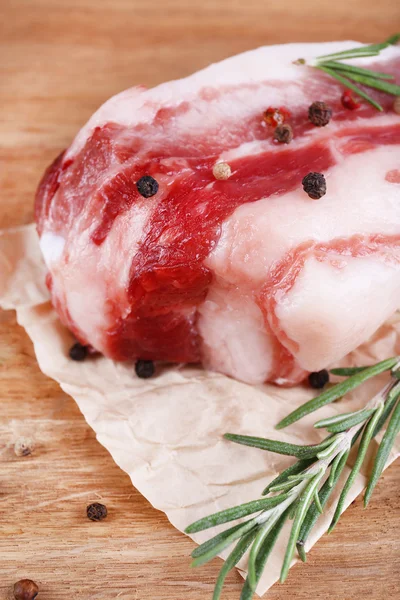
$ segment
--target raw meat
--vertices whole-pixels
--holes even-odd
[[[323,44],[295,44],[260,48],[215,64],[183,80],[169,82],[150,90],[137,86],[110,99],[91,118],[68,149],[47,169],[36,195],[36,217],[53,303],[61,318],[81,342],[116,360],[150,359],[177,362],[201,362],[207,367],[253,384],[267,381],[288,384],[301,380],[309,372],[327,367],[367,339],[400,305],[400,116],[393,111],[393,96],[375,93],[385,110],[381,113],[366,103],[351,111],[341,104],[343,88],[326,75],[292,62],[356,46],[355,41]],[[288,145],[273,141],[273,128],[264,122],[263,113],[269,106],[287,109],[295,139]],[[371,65],[400,77],[400,47],[387,48],[378,59],[358,59],[356,64]],[[311,171],[325,174],[328,192],[319,200],[311,200],[301,187],[302,178]],[[307,120],[308,106],[316,100],[328,103],[334,115],[327,127],[316,127]],[[146,174],[159,182],[159,192],[149,199],[140,196],[135,183]],[[221,160],[229,164],[233,175],[227,180],[215,180],[212,167]]]

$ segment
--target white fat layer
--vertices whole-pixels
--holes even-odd
[[[53,284],[53,294],[63,299],[62,304],[66,306],[70,317],[78,327],[84,337],[98,350],[107,353],[107,341],[104,337],[105,330],[115,324],[115,310],[122,318],[130,312],[130,304],[127,294],[131,265],[138,248],[150,209],[150,202],[133,205],[130,211],[117,217],[107,237],[101,246],[96,245],[90,240],[91,228],[74,234],[73,243],[69,243],[69,254],[67,259],[58,265],[58,268],[52,268]]]
[[[206,300],[199,309],[198,329],[203,341],[202,355],[204,365],[250,384],[258,384],[267,380],[270,375],[273,356],[273,340],[266,331],[261,311],[250,294],[243,293],[240,289],[227,286],[217,281],[212,284]]]
[[[46,265],[49,269],[55,265],[60,259],[64,250],[65,242],[64,238],[49,231],[45,231],[40,238],[40,246],[43,257]]]
[[[276,312],[280,325],[292,341],[299,345],[295,355],[299,363],[304,369],[312,371],[321,369],[336,362],[371,336],[385,320],[391,316],[400,306],[400,264],[396,266],[384,263],[377,257],[361,257],[341,261],[341,266],[333,265],[328,261],[320,262],[313,258],[308,260],[291,291],[279,300]]]
[[[270,142],[266,135],[266,140],[258,140],[241,144],[241,145],[235,148],[222,152],[216,162],[228,162],[234,160],[239,159],[243,157],[254,156],[264,152],[270,149]]]

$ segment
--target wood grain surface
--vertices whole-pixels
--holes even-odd
[[[43,169],[71,140],[74,134],[101,102],[116,92],[137,83],[151,85],[182,76],[229,55],[267,43],[344,39],[379,41],[400,28],[399,0],[336,0],[332,2],[317,0],[203,0],[199,4],[175,0],[0,0],[0,163],[0,228],[29,223],[33,217],[33,192]],[[213,584],[221,563],[219,559],[197,571],[189,568],[189,554],[194,545],[146,502],[98,442],[71,399],[39,371],[31,344],[11,313],[0,313],[0,599],[11,598],[12,583],[25,576],[34,579],[40,587],[39,600],[114,600],[201,600],[211,598]],[[305,566],[295,566],[285,586],[275,585],[266,596],[271,600],[294,599],[354,600],[360,598],[377,600],[400,599],[400,467],[397,463],[386,472],[366,513],[358,500],[351,506],[333,534],[320,541]],[[98,500],[105,502],[110,514],[104,522],[92,523],[85,517],[86,504]],[[19,459],[12,450],[16,439],[28,435],[37,441],[33,455]],[[239,599],[241,577],[231,573],[223,599]]]

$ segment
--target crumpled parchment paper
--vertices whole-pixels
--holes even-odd
[[[213,512],[258,498],[268,482],[291,463],[293,459],[242,446],[223,440],[222,435],[227,432],[269,437],[295,443],[316,443],[325,433],[311,428],[316,419],[315,413],[282,431],[275,431],[274,426],[281,418],[311,397],[312,392],[305,387],[283,389],[269,385],[253,387],[219,374],[211,373],[195,367],[170,366],[161,368],[157,376],[147,381],[136,378],[132,365],[118,364],[102,357],[91,358],[83,363],[75,363],[68,358],[68,350],[73,341],[71,335],[60,323],[50,303],[44,280],[45,272],[34,225],[0,232],[0,306],[4,309],[16,309],[18,321],[32,339],[40,368],[45,374],[59,382],[63,390],[74,398],[88,423],[94,430],[100,443],[108,450],[117,464],[130,475],[133,485],[182,532],[189,523]],[[400,316],[397,315],[377,332],[371,341],[344,359],[341,364],[351,365],[372,363],[400,352]],[[318,418],[358,408],[380,388],[387,375],[382,375],[356,390],[351,398],[325,407],[318,412]],[[278,579],[289,528],[280,537],[256,592],[261,595]],[[310,548],[325,532],[332,517],[337,494],[333,496],[328,509],[318,521],[305,549]],[[365,485],[365,470],[358,477],[347,499],[348,506]],[[211,530],[194,535],[193,539],[200,544],[215,533]],[[247,561],[245,557],[239,565],[239,571],[245,577]],[[399,442],[390,457],[390,462],[400,454]]]

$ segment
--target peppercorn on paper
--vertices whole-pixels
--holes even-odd
[[[4,309],[16,309],[18,320],[32,339],[40,368],[46,374],[59,382],[63,390],[74,398],[88,423],[94,430],[100,443],[108,450],[117,464],[130,475],[133,485],[159,510],[163,511],[175,527],[182,531],[192,522],[211,513],[258,498],[266,484],[291,463],[291,458],[237,445],[222,439],[226,432],[268,437],[294,443],[316,443],[325,435],[312,427],[316,417],[312,414],[283,431],[275,432],[274,425],[291,411],[311,397],[312,392],[304,386],[287,389],[266,385],[253,387],[219,374],[207,372],[197,367],[171,366],[160,367],[156,377],[149,380],[137,379],[132,365],[116,363],[103,357],[93,357],[82,363],[75,363],[68,358],[68,351],[73,341],[70,333],[63,327],[51,305],[44,282],[45,274],[35,230],[33,225],[0,232],[0,306]],[[341,365],[356,365],[372,363],[400,352],[400,315],[398,314],[377,332],[371,340],[343,360]],[[318,412],[318,419],[358,408],[379,389],[387,376],[383,375],[368,382],[354,392],[351,398],[325,407]],[[287,525],[276,545],[257,590],[261,596],[278,579],[289,530]],[[326,531],[334,512],[336,492],[305,546],[308,550]],[[360,473],[347,499],[347,506],[360,493],[366,483],[365,470]],[[214,530],[193,535],[194,541],[201,543],[214,534]],[[391,453],[390,463],[400,454],[400,441]],[[238,565],[241,575],[246,575],[246,556]]]

